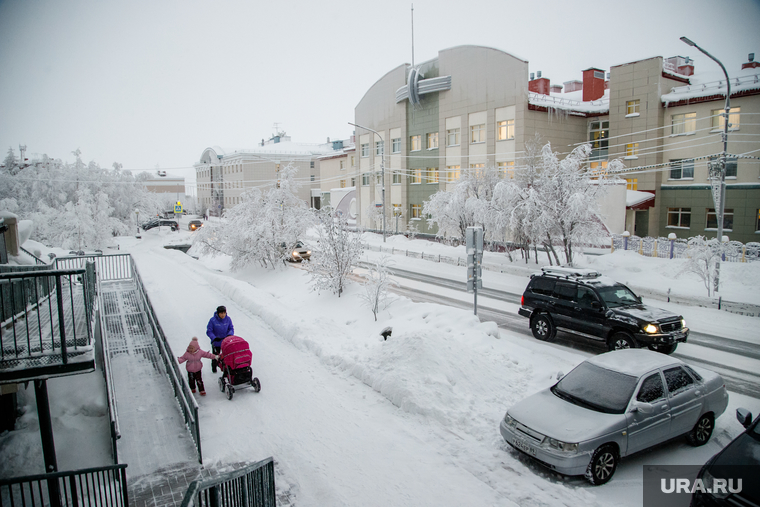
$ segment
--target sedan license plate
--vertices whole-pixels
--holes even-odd
[[[522,451],[532,456],[536,456],[536,449],[531,446],[527,443],[517,438],[515,438],[513,442],[513,446]]]

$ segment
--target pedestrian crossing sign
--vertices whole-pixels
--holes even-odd
[[[174,213],[177,214],[181,214],[183,210],[182,211],[182,207],[181,202],[178,201],[174,207]]]

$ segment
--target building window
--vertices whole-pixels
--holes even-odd
[[[504,140],[509,140],[514,139],[515,135],[514,126],[514,120],[506,120],[504,121],[499,121],[497,124],[497,133],[499,141]]]
[[[351,186],[354,187],[355,185],[356,179],[357,178],[353,177],[351,179]]]
[[[472,163],[469,165],[470,169],[474,169],[473,173],[477,176],[478,176],[482,175],[485,167],[484,163]]]
[[[410,136],[410,151],[417,151],[421,150],[421,135]]]
[[[400,184],[401,182],[401,175],[400,171],[396,170],[394,170],[392,174],[392,183],[395,184]]]
[[[471,144],[482,143],[486,142],[486,133],[485,124],[480,124],[478,125],[474,125],[470,126],[470,132],[471,136],[470,140]]]
[[[708,209],[706,216],[706,230],[712,229],[717,230],[717,215],[715,209]],[[733,221],[733,209],[724,209],[723,224],[723,231],[732,231]]]
[[[345,162],[344,160],[340,160],[340,170],[345,170]]]
[[[413,184],[420,184],[422,180],[422,169],[412,169],[411,172],[411,178],[410,183]]]
[[[760,209],[757,209],[756,212],[756,231],[754,232],[760,232]]]
[[[351,156],[351,166],[354,167],[355,165],[355,156]]]
[[[460,165],[453,165],[451,166],[447,166],[447,180],[450,182],[454,182],[460,179],[461,174],[461,170]]]
[[[693,179],[694,171],[694,159],[676,159],[671,161],[671,166],[670,179]]]
[[[310,181],[313,182],[315,181],[315,175],[311,174],[313,175],[310,175]]]
[[[639,115],[640,113],[640,101],[641,100],[637,99],[635,100],[627,101],[627,111],[626,116],[633,115]]]
[[[725,109],[720,109],[716,110],[712,110],[712,130],[724,130],[724,123],[725,123],[723,114],[725,113]],[[729,130],[738,130],[740,126],[740,107],[731,107],[729,113]]]
[[[400,153],[401,151],[401,138],[393,138],[392,141],[392,153]]]
[[[346,181],[347,180],[343,179],[341,180],[340,181],[340,188],[345,188],[346,186]]]
[[[498,162],[497,164],[498,174],[499,178],[503,178],[514,179],[515,175],[514,170],[514,161],[509,161],[505,162]]]
[[[384,141],[378,141],[376,142],[375,143],[375,155],[378,156],[382,156],[384,152]]]
[[[629,143],[627,144],[626,145],[626,158],[638,158],[639,143]]]
[[[691,208],[668,208],[668,227],[673,227],[690,228],[690,222]]]
[[[361,145],[361,157],[363,158],[367,158],[369,155],[369,143],[364,143],[362,144]]]
[[[314,168],[315,166],[315,165],[314,161],[310,161],[310,168]]]
[[[439,173],[438,168],[428,168],[427,171],[427,183],[432,184],[430,183],[438,184],[439,182]]]
[[[451,129],[447,130],[447,146],[456,146],[460,145],[460,128]]]
[[[438,132],[433,132],[435,133],[428,133],[427,136],[427,149],[436,149],[439,147],[438,144]]]
[[[362,184],[363,186],[367,186],[371,183],[369,181],[370,177],[369,173],[365,173],[363,174],[362,175]]]
[[[422,205],[420,204],[412,204],[411,207],[411,218],[414,219],[421,219],[422,213]]]
[[[402,215],[402,205],[400,204],[392,204],[392,209],[394,218],[395,217],[401,217]]]
[[[726,178],[736,178],[738,173],[738,161],[736,157],[727,157],[726,162]],[[719,164],[721,156],[714,156],[709,159],[711,164]]]
[[[696,113],[687,113],[683,114],[672,115],[672,135],[681,135],[694,132],[696,131]]]
[[[589,123],[589,141],[593,150],[589,159],[593,169],[595,161],[598,168],[599,162],[607,160],[608,155],[609,121],[594,121]]]
[[[627,186],[627,190],[637,190],[637,178],[632,178],[630,179],[626,178]]]

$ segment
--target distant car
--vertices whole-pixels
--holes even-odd
[[[176,220],[164,219],[153,219],[142,224],[142,229],[147,231],[148,230],[157,227],[164,227],[162,226],[170,227],[173,232],[179,229],[179,225]]]
[[[300,241],[298,241],[295,246],[290,252],[287,258],[288,262],[300,262],[304,260],[309,260],[311,256],[311,251]],[[286,249],[286,244],[282,243],[281,247]]]
[[[716,373],[690,366],[677,359],[650,350],[629,349],[608,352],[585,360],[553,386],[528,397],[509,408],[500,424],[501,435],[511,446],[553,470],[565,475],[584,475],[594,485],[604,484],[611,479],[621,458],[682,435],[694,446],[704,445],[712,434],[715,419],[724,412],[728,403],[728,396],[723,379]]]
[[[626,286],[593,270],[592,269],[552,268],[543,268],[541,273],[533,275],[522,297],[519,315],[529,318],[531,330],[538,340],[553,341],[558,330],[602,342],[610,350],[645,347],[667,354],[674,353],[678,343],[686,342],[689,332],[683,317],[668,311],[643,304],[641,299]]]
[[[194,231],[199,229],[204,226],[201,220],[191,220],[188,225],[188,229],[191,231]]]
[[[692,496],[691,507],[755,506],[760,505],[760,482],[757,474],[760,467],[760,417],[756,417],[753,422],[751,412],[739,407],[736,412],[736,417],[746,429],[722,450],[707,461],[700,471],[697,477],[709,492],[695,490]],[[716,488],[719,478],[726,488]],[[736,491],[738,484],[738,480],[742,481],[741,491]]]

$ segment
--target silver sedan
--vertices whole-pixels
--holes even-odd
[[[584,475],[593,485],[603,484],[610,480],[621,458],[684,434],[691,445],[698,446],[705,444],[711,436],[715,419],[724,412],[729,401],[723,379],[712,371],[692,367],[673,357],[644,349],[629,349],[609,352],[588,359],[581,363],[556,384],[521,401],[509,408],[500,425],[500,433],[510,445],[553,470],[566,475]]]

